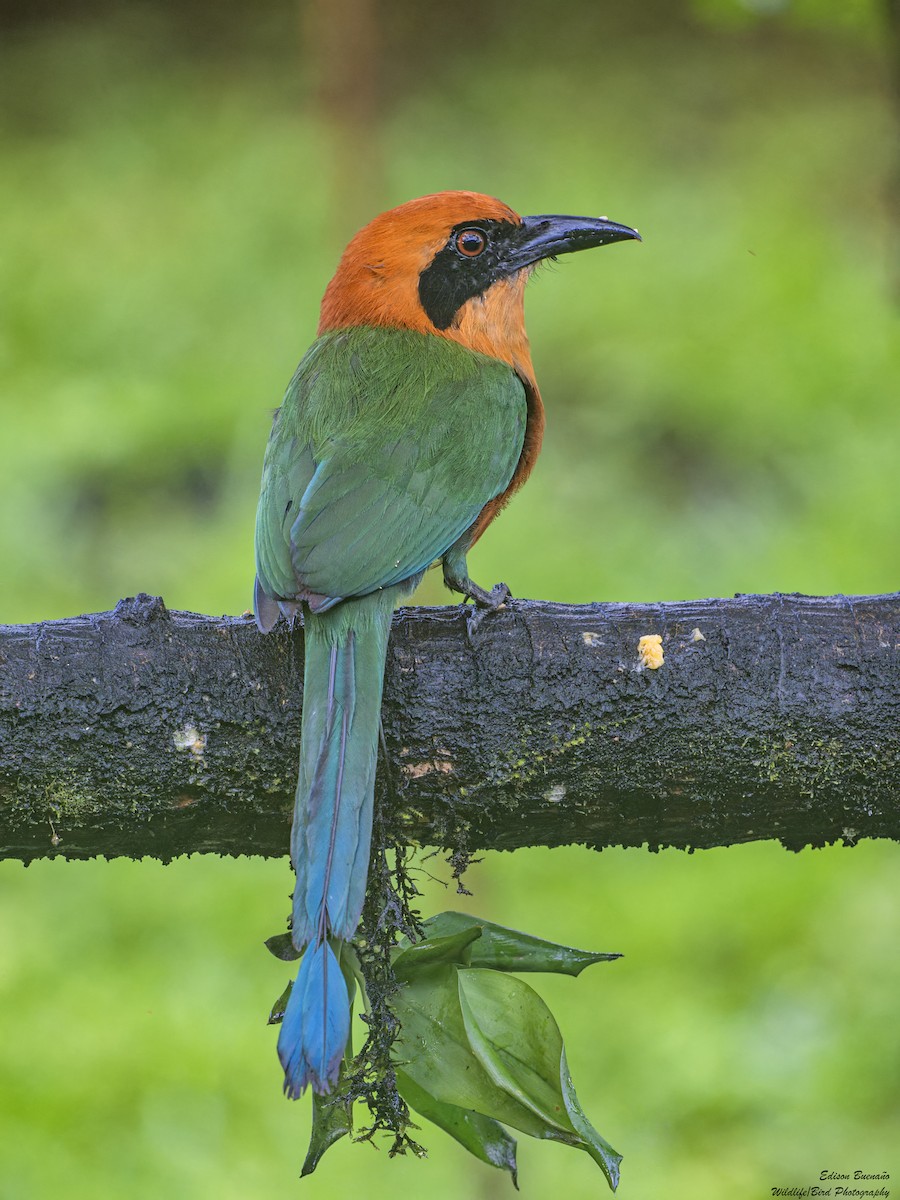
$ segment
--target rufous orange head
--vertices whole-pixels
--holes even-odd
[[[449,191],[416,199],[379,215],[351,239],[323,298],[319,332],[359,325],[405,328],[449,338],[468,348],[508,362],[526,377],[533,377],[524,322],[524,286],[535,263],[560,254],[627,239],[641,239],[635,230],[603,218],[552,216],[522,217],[499,200],[471,191]]]

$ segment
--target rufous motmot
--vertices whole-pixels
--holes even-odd
[[[291,937],[303,959],[284,1014],[278,1044],[286,1094],[296,1099],[308,1084],[326,1094],[336,1083],[351,1024],[348,991],[339,963],[342,942],[353,937],[360,918],[367,878],[384,667],[393,608],[439,559],[447,587],[472,599],[479,610],[496,608],[509,596],[505,584],[482,590],[467,575],[466,553],[528,476],[541,446],[544,418],[524,324],[524,288],[533,267],[543,259],[639,236],[635,230],[603,218],[520,216],[497,199],[458,190],[419,198],[378,216],[351,240],[324,295],[317,339],[298,366],[275,418],[265,457],[256,528],[255,620],[264,633],[284,614],[304,613],[305,665],[299,774],[291,838],[295,882]]]

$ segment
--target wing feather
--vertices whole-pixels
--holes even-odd
[[[257,522],[257,566],[262,592],[278,599],[301,599],[307,591],[327,597],[359,596],[413,578],[443,555],[471,526],[486,503],[505,490],[521,455],[527,414],[524,386],[510,367],[441,338],[399,330],[359,328],[326,335],[316,343],[294,376],[274,425],[266,456]]]

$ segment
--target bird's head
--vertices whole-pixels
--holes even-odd
[[[379,215],[351,239],[323,299],[319,333],[360,324],[403,328],[444,336],[530,372],[523,303],[525,282],[537,262],[565,253],[628,239],[639,239],[637,231],[606,219],[549,215],[523,218],[499,200],[473,192],[453,191],[419,198]]]

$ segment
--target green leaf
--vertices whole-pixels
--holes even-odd
[[[303,953],[294,947],[290,933],[285,932],[266,939],[264,943],[268,950],[277,958],[282,961],[291,961],[299,959]]]
[[[361,979],[358,956],[353,948],[349,943],[335,939],[328,939],[337,958],[346,984],[351,1013],[355,1002],[358,983]],[[352,1022],[351,1025],[351,1036],[348,1042],[348,1052],[345,1057],[350,1058],[349,1048],[352,1043]]]
[[[584,1148],[601,1168],[607,1179],[612,1190],[616,1190],[619,1180],[619,1168],[622,1158],[594,1128],[585,1115],[577,1098],[567,1064],[564,1048],[561,1060],[561,1083],[563,1095],[568,1113],[574,1127],[585,1143]]]
[[[414,977],[391,997],[390,1005],[402,1026],[393,1053],[395,1063],[417,1085],[439,1102],[473,1110],[538,1138],[553,1136],[542,1119],[495,1083],[472,1050],[462,1013],[455,964],[432,966],[415,972]]]
[[[289,982],[284,990],[272,1007],[267,1023],[271,1025],[280,1023],[283,1018],[291,992],[293,985],[293,981]]]
[[[504,974],[482,969],[462,969],[457,974],[463,1016],[469,1041],[477,1057],[498,1085],[554,1128],[567,1135],[575,1132],[569,1119],[560,1085],[560,1062],[563,1045],[558,1026],[541,997],[525,982]]]
[[[489,970],[466,968],[457,971],[462,1013],[471,1048],[495,1084],[546,1124],[545,1136],[584,1149],[600,1166],[613,1190],[617,1183],[620,1158],[590,1125],[579,1105],[569,1076],[561,1034],[546,1004],[529,985],[515,977]]]
[[[398,979],[410,978],[416,970],[430,965],[444,963],[464,963],[469,961],[468,947],[481,936],[481,927],[479,923],[473,923],[447,936],[435,936],[415,943],[402,950],[393,961],[393,970]]]
[[[339,1083],[338,1089],[330,1095],[322,1096],[312,1093],[312,1126],[310,1140],[306,1158],[301,1169],[301,1178],[312,1174],[326,1151],[334,1144],[352,1130],[352,1101],[343,1094]]]
[[[398,1090],[413,1110],[445,1131],[476,1157],[488,1164],[509,1172],[513,1183],[517,1189],[516,1141],[496,1120],[477,1112],[439,1101],[421,1087],[399,1067],[396,1074]]]
[[[552,942],[459,912],[449,911],[436,915],[423,923],[429,943],[436,938],[446,938],[477,926],[483,932],[477,944],[472,947],[468,965],[507,971],[561,973],[576,976],[586,967],[598,962],[615,960],[622,955],[615,953],[585,951]]]

